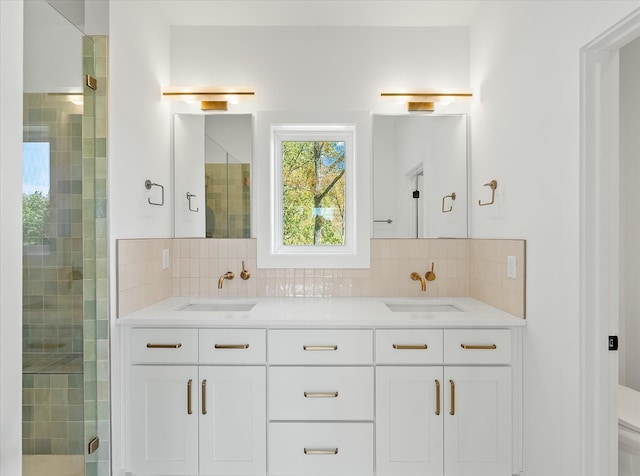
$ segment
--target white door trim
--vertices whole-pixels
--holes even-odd
[[[618,264],[619,238],[618,207],[619,193],[618,178],[619,156],[617,148],[618,124],[607,122],[618,109],[618,98],[610,86],[610,63],[617,59],[619,48],[640,36],[640,10],[637,10],[581,49],[581,93],[580,128],[581,132],[580,173],[580,306],[579,321],[580,363],[581,457],[579,474],[598,476],[617,476],[617,353],[607,352],[608,333],[617,333],[617,319],[619,300],[619,269]]]

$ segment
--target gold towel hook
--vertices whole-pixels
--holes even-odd
[[[454,192],[449,195],[444,196],[442,199],[442,213],[447,213],[452,211],[453,205],[453,201],[455,201],[456,197],[456,193]],[[449,208],[445,210],[445,201],[447,198],[451,198],[452,202]]]
[[[494,179],[489,182],[484,184],[485,187],[490,187],[492,192],[491,196],[491,200],[488,202],[482,203],[481,199],[478,201],[478,205],[481,206],[491,205],[494,204],[495,198],[495,191],[498,185],[497,181]]]

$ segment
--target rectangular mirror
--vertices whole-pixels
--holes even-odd
[[[373,115],[373,238],[468,238],[467,117],[467,115]]]
[[[221,238],[250,238],[251,169],[253,148],[252,143],[253,135],[252,116],[248,114],[240,115],[214,114],[208,115],[176,114],[174,118],[174,234],[175,238],[196,237]]]

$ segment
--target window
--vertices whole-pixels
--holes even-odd
[[[313,141],[282,141],[280,144],[282,184],[282,243],[287,246],[308,245],[345,245],[345,205],[346,141],[315,140]]]
[[[369,111],[265,111],[259,113],[256,123],[255,201],[252,207],[257,227],[257,266],[261,268],[369,268],[370,260],[371,147],[370,132],[371,119]]]
[[[346,125],[325,126],[317,125],[297,125],[293,126],[273,126],[273,166],[275,174],[274,195],[274,248],[277,253],[292,254],[310,252],[324,254],[347,252],[353,248],[354,181],[353,176],[355,172],[354,145],[355,127]]]
[[[50,181],[50,142],[23,142],[23,244],[33,251],[34,247],[40,247],[44,249],[48,244],[49,238],[49,203]]]

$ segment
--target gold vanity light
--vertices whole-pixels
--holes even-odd
[[[397,99],[407,102],[408,112],[435,112],[435,102],[446,103],[466,101],[472,99],[472,93],[467,90],[426,90],[422,91],[416,91],[382,92],[381,97]]]
[[[254,97],[255,92],[249,90],[238,88],[186,87],[173,87],[162,89],[162,98],[172,100],[181,100],[187,102],[192,102],[199,101],[203,111],[227,111],[229,102],[233,104],[241,99]]]

